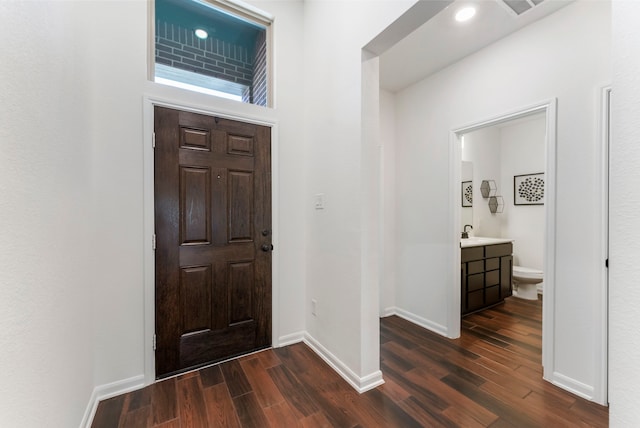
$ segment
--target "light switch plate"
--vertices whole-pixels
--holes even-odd
[[[322,193],[320,193],[315,195],[315,200],[314,205],[315,209],[320,210],[325,208],[325,195]]]

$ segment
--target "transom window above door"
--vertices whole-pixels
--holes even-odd
[[[155,19],[153,80],[160,83],[263,106],[271,106],[270,69],[270,41],[271,19],[255,10],[244,8],[229,1],[209,0],[155,0]]]

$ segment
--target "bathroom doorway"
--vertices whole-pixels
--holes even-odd
[[[536,227],[542,231],[542,237],[527,233],[525,240],[542,252],[542,255],[534,255],[535,250],[529,252],[525,259],[540,265],[544,273],[542,351],[543,378],[552,382],[553,366],[553,332],[555,271],[555,251],[556,233],[555,229],[556,129],[556,100],[552,99],[543,103],[511,112],[452,131],[453,156],[456,166],[453,171],[452,183],[462,183],[462,164],[464,151],[468,157],[473,151],[477,152],[478,159],[483,159],[483,165],[473,169],[473,219],[476,236],[480,236],[477,232],[500,237],[515,233],[513,224],[505,224],[505,212],[515,211],[514,187],[517,175],[529,175],[544,178],[544,204],[536,206],[534,215]],[[542,159],[530,155],[528,160],[519,162],[518,168],[532,168],[529,170],[513,169],[513,165],[502,170],[500,159],[502,152],[500,140],[495,137],[500,134],[500,127],[528,122],[536,127],[544,126],[544,143]],[[491,194],[500,197],[499,213],[491,213],[487,200],[482,197],[480,187],[482,181],[492,181]],[[461,204],[456,202],[452,210],[459,221],[455,222],[455,236],[460,238],[463,227],[460,222],[469,215],[463,216]],[[460,314],[460,276],[456,270],[458,282],[456,295],[452,303],[459,310],[451,312]],[[520,262],[517,241],[514,245],[514,265]],[[518,155],[507,146],[504,153],[510,159]],[[521,222],[531,220],[531,212],[519,217]],[[474,151],[468,146],[473,144],[473,139],[465,136],[474,136],[477,144]],[[459,248],[456,248],[456,260],[460,259]],[[467,150],[463,150],[463,141]],[[516,171],[521,173],[511,176]]]
[[[545,114],[540,112],[490,126],[464,134],[461,138],[462,153],[461,178],[461,227],[463,231],[461,244],[473,246],[479,237],[495,238],[513,243],[513,276],[523,273],[528,283],[518,287],[514,281],[513,294],[523,299],[534,300],[542,293],[543,283],[533,284],[536,276],[543,280],[544,267],[545,209],[544,204],[546,120]],[[505,284],[511,290],[511,280],[502,285],[503,291]],[[501,300],[512,293],[508,292],[501,296]]]
[[[499,237],[518,234],[517,229],[533,219],[536,209],[538,217],[530,226],[542,231],[542,239],[536,243],[533,234],[524,233],[520,236],[508,236],[514,239],[514,265],[530,266],[543,271],[544,278],[542,296],[543,305],[542,352],[543,378],[547,381],[604,405],[607,403],[607,285],[607,271],[605,264],[607,257],[607,215],[608,211],[607,194],[608,160],[608,109],[610,93],[605,87],[602,93],[602,133],[601,174],[595,180],[603,202],[600,229],[592,232],[601,235],[603,264],[601,268],[603,279],[602,304],[593,312],[598,322],[598,331],[594,332],[602,343],[601,352],[598,356],[596,373],[603,373],[594,388],[582,390],[559,372],[555,350],[556,342],[561,335],[556,326],[556,317],[563,317],[556,310],[557,293],[566,293],[566,287],[556,290],[556,248],[558,244],[556,237],[556,177],[557,173],[556,152],[556,99],[518,110],[454,130],[451,135],[452,149],[452,191],[457,195],[451,209],[455,213],[454,236],[459,239],[465,224],[472,224],[477,236],[497,233]],[[493,164],[483,166],[469,165],[465,153],[470,151],[468,145],[473,144],[473,138],[462,138],[475,133],[490,140],[492,130],[508,129],[511,125],[531,121],[530,125],[535,127],[535,120],[544,120],[544,143],[542,164],[530,150],[521,148],[517,155],[531,158],[526,160],[513,161],[514,153],[508,154],[513,147],[508,147],[505,152],[498,148],[513,164],[503,169],[493,156]],[[517,205],[515,192],[517,180],[523,175],[544,178],[544,204],[539,206]],[[502,196],[501,207],[502,213],[490,214],[487,199],[482,198],[479,189],[481,180],[495,180],[495,195]],[[473,181],[473,216],[462,212],[469,208],[461,207],[461,181]],[[451,312],[459,314],[461,292],[458,285],[450,308]],[[522,214],[519,218],[508,217],[517,210]],[[522,248],[518,241],[523,241],[528,248]],[[460,256],[459,248],[455,248],[457,260]],[[538,268],[540,260],[535,257],[541,257],[542,269]],[[459,270],[455,277],[460,281]],[[475,216],[478,209],[481,215]],[[536,251],[543,254],[535,256]],[[492,156],[484,153],[485,158]]]

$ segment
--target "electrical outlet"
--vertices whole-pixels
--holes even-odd
[[[312,299],[311,302],[311,311],[312,315],[317,316],[317,301],[316,299]]]
[[[314,206],[316,210],[321,210],[325,208],[325,195],[322,193],[320,193],[315,195],[315,197]]]

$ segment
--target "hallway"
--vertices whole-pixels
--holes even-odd
[[[386,384],[361,395],[356,392],[303,343],[264,351],[157,383],[146,388],[101,402],[92,426],[96,428],[134,427],[410,427],[570,427],[577,426],[608,427],[608,410],[564,391],[542,380],[540,359],[541,347],[541,301],[532,302],[509,298],[504,304],[463,318],[461,339],[448,340],[397,317],[381,319],[381,366]]]

